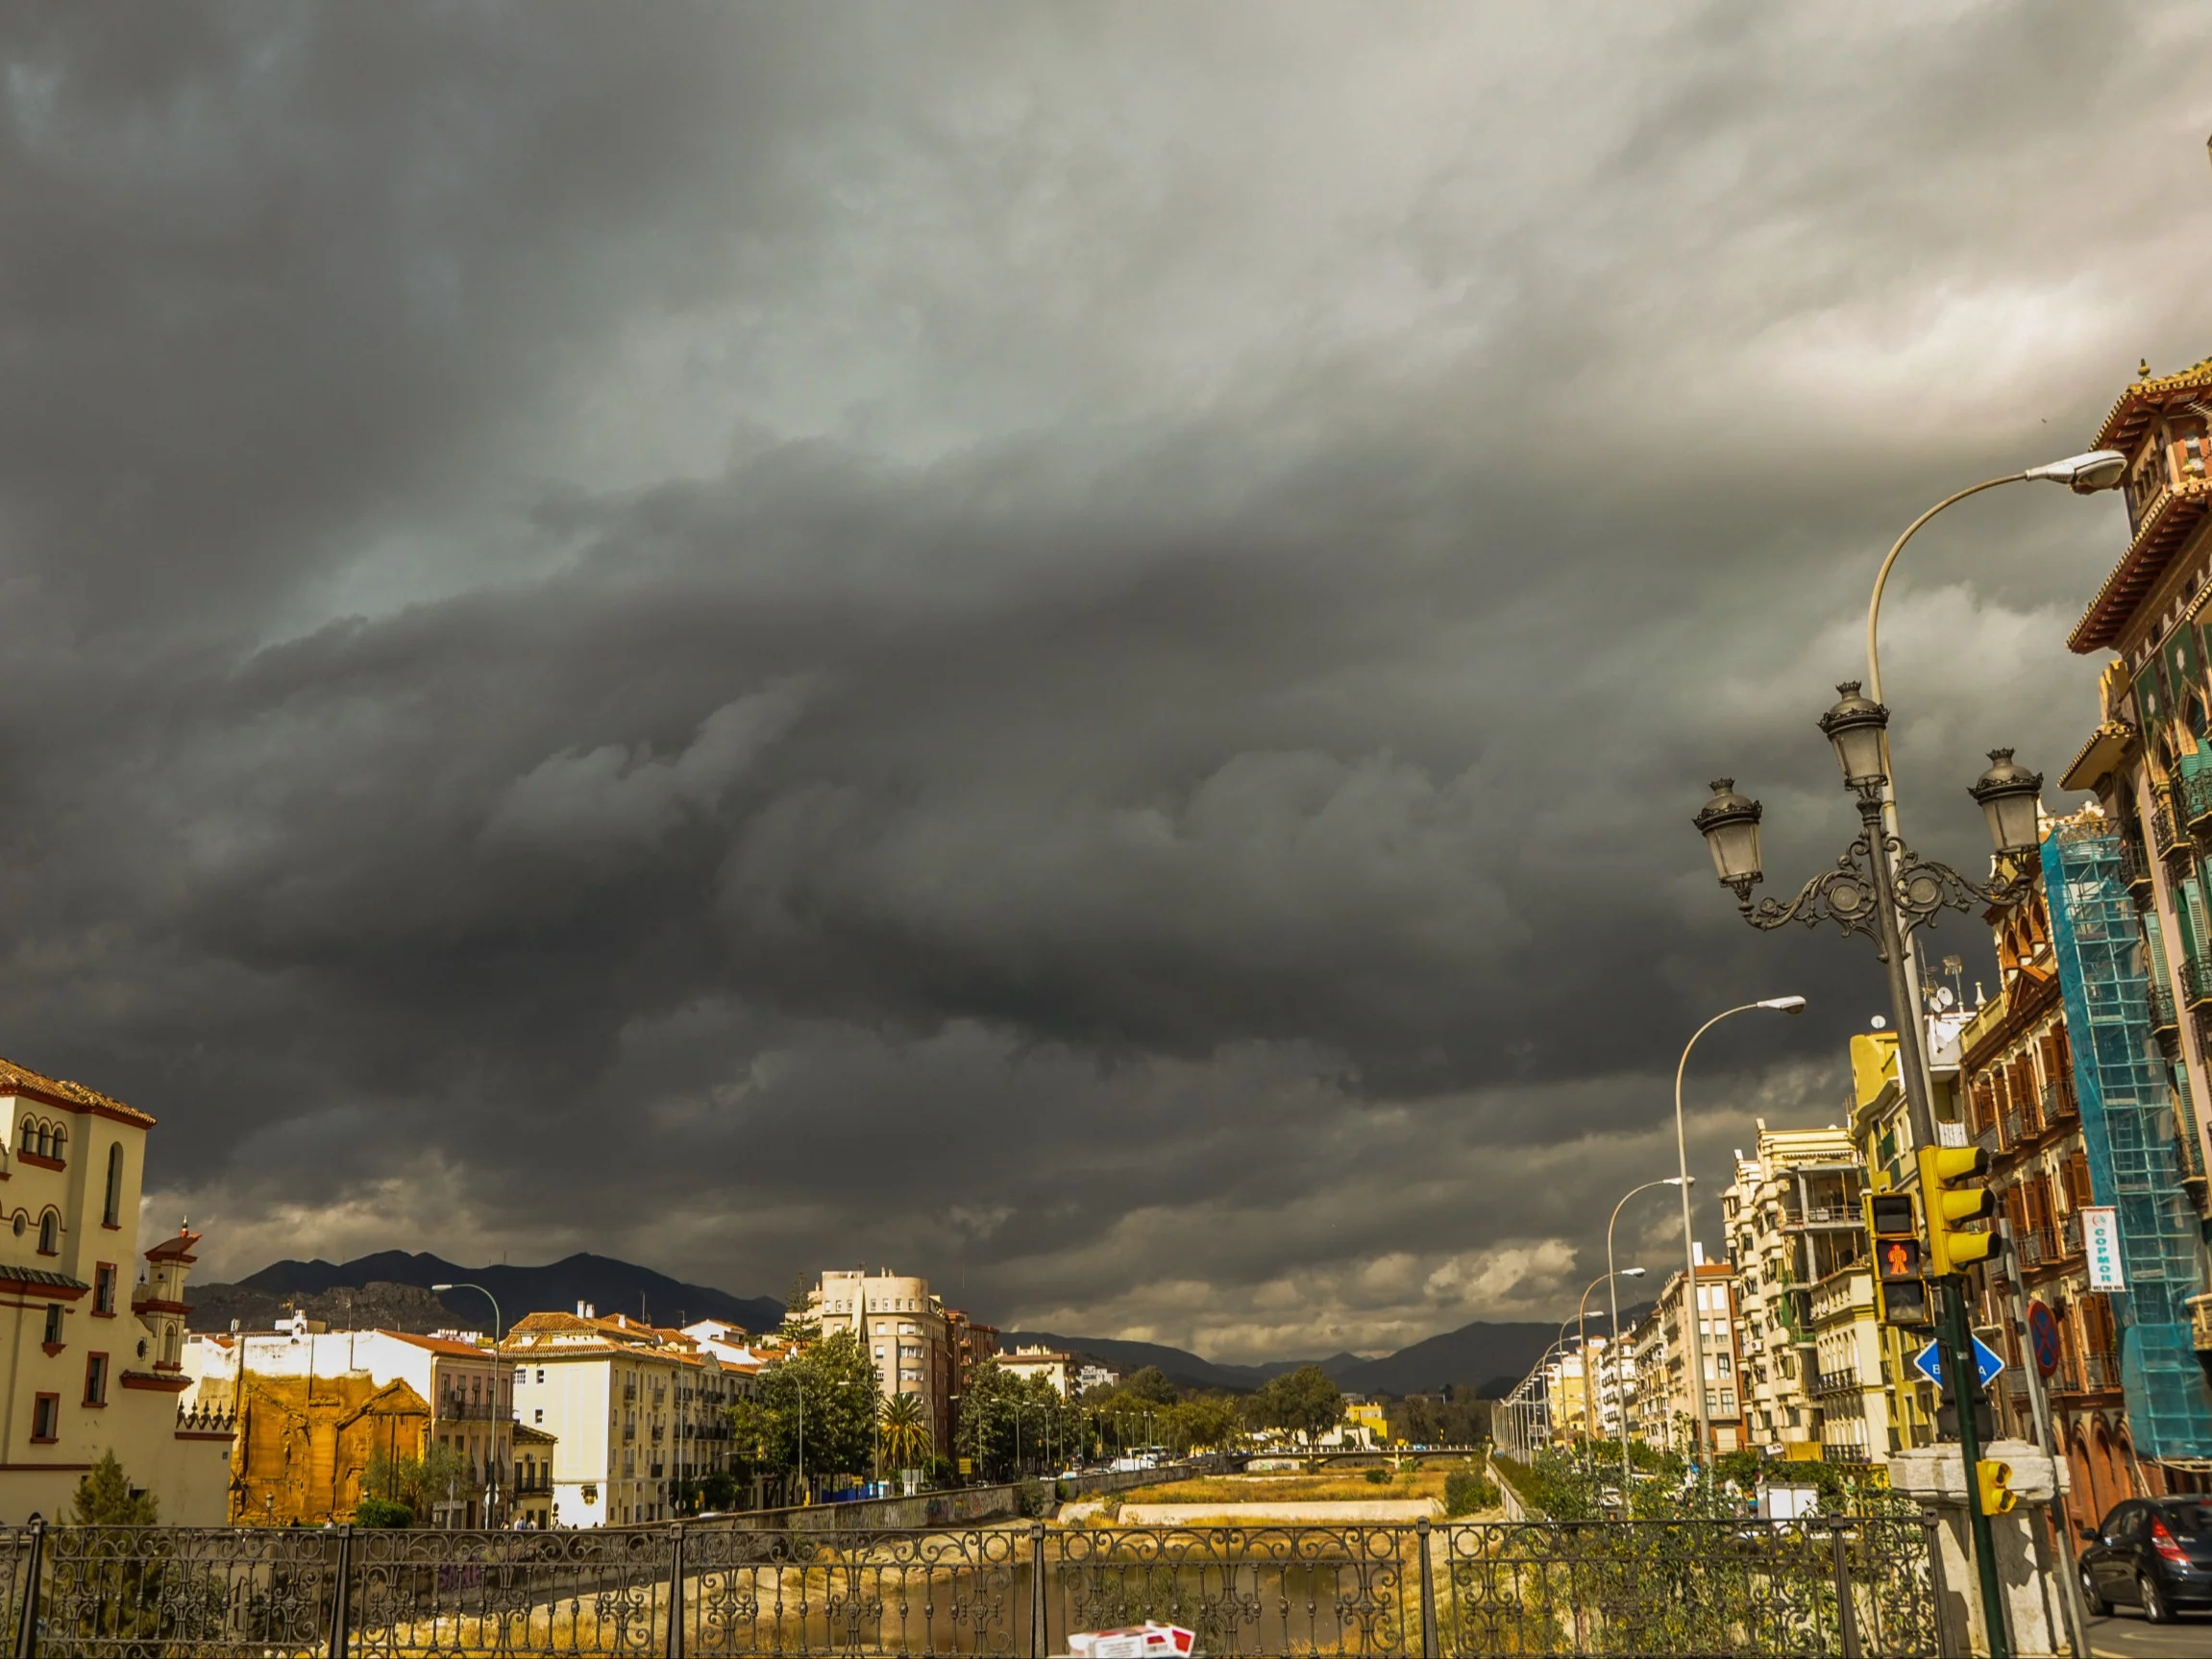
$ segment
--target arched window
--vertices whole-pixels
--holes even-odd
[[[49,1255],[58,1253],[58,1216],[50,1209],[40,1217],[38,1249],[40,1253]]]
[[[123,1151],[120,1144],[111,1145],[108,1159],[104,1212],[104,1223],[110,1227],[119,1227],[123,1178]]]
[[[36,1151],[36,1124],[31,1118],[25,1117],[19,1123],[19,1147],[22,1152],[28,1153]]]
[[[51,1128],[41,1120],[37,1126],[36,1135],[36,1152],[42,1157],[51,1156]]]
[[[52,1130],[51,1156],[58,1160],[64,1160],[67,1139],[67,1132],[65,1126],[57,1124]]]

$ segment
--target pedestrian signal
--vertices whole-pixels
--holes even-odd
[[[2001,1240],[1994,1232],[1967,1229],[1964,1224],[1995,1216],[1996,1197],[1987,1187],[1966,1184],[1989,1173],[1989,1155],[1980,1148],[1929,1148],[1919,1151],[1922,1193],[1929,1210],[1929,1272],[1938,1277],[1954,1274],[1994,1255]]]
[[[1924,1327],[1931,1322],[1925,1275],[1924,1250],[1919,1234],[1917,1205],[1911,1193],[1882,1192],[1866,1195],[1865,1213],[1872,1243],[1881,1322],[1900,1327]]]
[[[2009,1464],[1996,1459],[1982,1459],[1976,1464],[1977,1488],[1982,1514],[1986,1516],[2002,1515],[2010,1511],[2019,1501],[2018,1495],[2008,1487],[2013,1472]]]

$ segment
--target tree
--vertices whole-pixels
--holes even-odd
[[[158,1524],[159,1503],[151,1493],[135,1492],[111,1448],[80,1481],[73,1496],[71,1520],[75,1525],[150,1526]]]
[[[1165,1440],[1170,1448],[1181,1453],[1225,1447],[1238,1438],[1241,1425],[1236,1405],[1229,1399],[1217,1395],[1193,1395],[1170,1406],[1160,1418]]]
[[[361,1497],[404,1507],[411,1514],[407,1525],[435,1516],[441,1506],[468,1500],[475,1492],[475,1474],[465,1453],[450,1446],[426,1443],[420,1455],[391,1457],[382,1447],[373,1450],[362,1478]],[[396,1525],[387,1519],[375,1524]]]
[[[734,1448],[738,1457],[755,1472],[772,1475],[860,1475],[870,1468],[875,1444],[878,1384],[875,1369],[856,1337],[848,1330],[838,1330],[761,1372],[755,1396],[731,1407]]]
[[[1336,1383],[1317,1366],[1309,1364],[1270,1379],[1260,1392],[1261,1410],[1266,1426],[1283,1429],[1304,1440],[1310,1448],[1321,1435],[1341,1423],[1344,1409],[1343,1396]]]
[[[789,1343],[809,1344],[821,1339],[820,1320],[809,1315],[810,1301],[818,1286],[803,1270],[797,1271],[786,1298],[785,1313],[777,1334]]]
[[[1118,1387],[1119,1392],[1136,1400],[1158,1405],[1175,1404],[1179,1397],[1178,1390],[1157,1365],[1146,1365],[1123,1378]]]
[[[920,1468],[933,1451],[933,1438],[919,1394],[901,1393],[883,1400],[878,1426],[878,1442],[884,1467],[895,1470]]]
[[[1037,1468],[1047,1458],[1067,1455],[1084,1445],[1083,1412],[1042,1378],[1020,1378],[990,1361],[975,1368],[961,1401],[960,1419],[954,1430],[957,1454],[972,1459],[974,1469],[987,1479],[1003,1480],[1021,1471]]]

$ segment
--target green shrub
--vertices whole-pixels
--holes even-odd
[[[414,1521],[414,1511],[406,1504],[372,1497],[364,1497],[357,1503],[353,1519],[355,1525],[362,1527],[400,1528],[412,1527]]]
[[[1364,1472],[1364,1477],[1369,1484],[1388,1485],[1391,1478],[1390,1471],[1383,1468],[1370,1468]]]
[[[1445,1479],[1444,1500],[1446,1516],[1461,1517],[1496,1507],[1502,1501],[1497,1486],[1474,1470],[1449,1472]]]
[[[1025,1518],[1036,1519],[1045,1517],[1050,1513],[1053,1506],[1054,1486],[1039,1479],[1028,1479],[1018,1483],[1017,1494],[1020,1512]]]

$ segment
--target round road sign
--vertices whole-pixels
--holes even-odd
[[[2042,1376],[2049,1377],[2057,1369],[2061,1354],[2059,1330],[2052,1311],[2040,1300],[2028,1303],[2028,1321],[2029,1347],[2036,1366]]]

